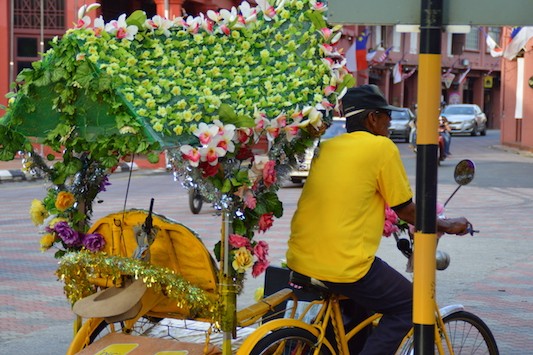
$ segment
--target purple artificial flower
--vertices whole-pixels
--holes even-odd
[[[84,247],[90,251],[95,252],[99,251],[103,249],[105,245],[105,240],[101,234],[95,233],[90,233],[92,234],[87,234],[83,237],[83,241],[82,242]]]
[[[106,188],[106,186],[112,185],[111,184],[109,181],[109,176],[107,175],[105,175],[100,184],[99,188],[99,192],[107,191]]]
[[[62,221],[55,224],[54,230],[63,242],[67,247],[79,247],[82,243],[80,233],[71,228],[67,222]]]

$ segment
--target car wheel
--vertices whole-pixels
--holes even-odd
[[[471,132],[471,136],[476,136],[478,132],[478,129],[477,124],[475,125],[474,126]]]
[[[483,128],[484,129],[480,131],[480,135],[482,136],[486,136],[487,131],[486,126]]]
[[[293,177],[290,178],[290,179],[292,183],[299,184],[303,183],[302,182],[302,179]]]

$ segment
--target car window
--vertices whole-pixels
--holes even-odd
[[[346,133],[346,128],[345,121],[333,121],[331,126],[325,131],[322,137],[323,138],[328,139],[344,133]]]
[[[471,107],[463,107],[449,106],[444,110],[444,114],[472,114],[474,113],[474,109]]]
[[[408,120],[409,118],[407,111],[391,111],[391,119],[394,120]]]

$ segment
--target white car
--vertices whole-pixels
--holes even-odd
[[[296,155],[297,164],[296,168],[292,170],[289,176],[291,181],[294,183],[301,183],[307,178],[311,165],[312,160],[314,156],[316,147],[318,144],[318,138],[314,143],[312,147],[307,148],[305,152],[297,156]],[[346,122],[345,118],[338,117],[334,117],[331,125],[324,133],[321,138],[322,141],[326,140],[341,134],[346,133]]]
[[[478,133],[482,136],[486,135],[487,116],[483,112],[478,105],[472,104],[453,104],[445,107],[440,116],[444,116],[448,121],[452,134],[457,133],[467,133],[475,137]]]

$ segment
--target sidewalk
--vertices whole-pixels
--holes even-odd
[[[41,178],[23,170],[23,161],[20,157],[10,161],[0,161],[0,183],[16,181],[29,181],[39,179]],[[139,158],[138,161],[131,163],[121,162],[114,173],[142,170],[148,170],[154,172],[165,172],[164,163],[152,164],[147,161]]]

